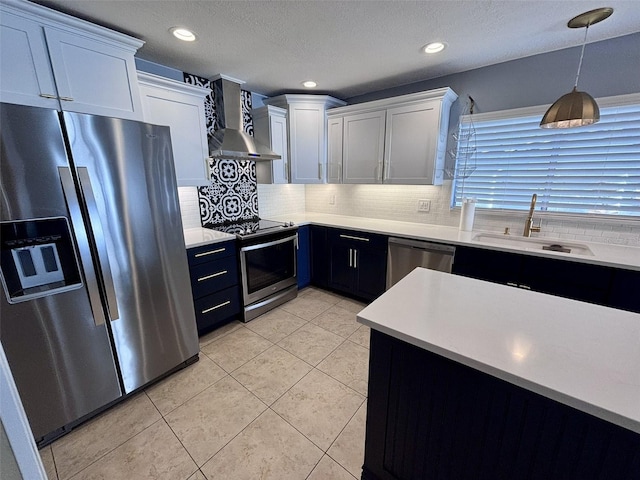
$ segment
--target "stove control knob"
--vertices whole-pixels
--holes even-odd
[[[289,224],[289,226],[293,227],[294,226],[294,222],[290,221]]]

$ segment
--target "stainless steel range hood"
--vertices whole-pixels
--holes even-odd
[[[255,139],[244,131],[243,124],[241,93],[240,84],[222,76],[214,82],[217,123],[218,128],[209,141],[209,147],[210,155],[215,158],[228,158],[242,160],[256,160],[254,161],[281,159],[280,155],[274,152],[270,148],[255,141]]]

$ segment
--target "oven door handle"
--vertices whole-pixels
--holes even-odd
[[[249,251],[272,246],[291,241],[296,241],[297,237],[297,232],[295,235],[265,243],[260,243],[260,244],[243,247],[239,250],[242,252]]]

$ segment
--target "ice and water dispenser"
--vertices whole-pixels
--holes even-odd
[[[65,217],[48,218],[0,222],[0,261],[3,287],[9,303],[17,303],[78,288],[82,285],[81,276],[69,225]]]

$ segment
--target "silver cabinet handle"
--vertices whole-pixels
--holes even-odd
[[[352,250],[350,247],[349,252],[349,267],[352,267]]]
[[[104,324],[104,312],[102,309],[102,301],[99,288],[90,248],[84,224],[80,207],[71,173],[70,168],[66,167],[58,167],[59,174],[67,207],[69,211],[71,223],[77,240],[77,245],[80,255],[80,259],[89,296],[90,305],[96,326]]]
[[[101,222],[87,167],[78,167],[77,170],[80,185],[88,211],[89,220],[92,230],[103,280],[106,293],[107,306],[111,320],[117,320],[119,316],[117,300],[114,283],[112,275]]]
[[[353,268],[357,269],[357,256],[358,250],[356,249],[354,249],[354,263]]]
[[[43,98],[52,99],[58,99],[57,95],[48,94],[44,93],[42,93],[38,95]],[[60,167],[63,168],[65,167]]]
[[[225,306],[231,303],[230,299],[220,304],[201,311],[202,314],[205,314],[217,309]]]
[[[514,282],[507,282],[507,285],[510,286],[514,287],[518,287],[518,284]]]
[[[229,272],[226,270],[224,270],[213,274],[198,278],[197,281],[199,282],[211,279],[212,278],[214,278],[218,276],[227,274]]]
[[[531,290],[531,287],[530,286],[521,284],[522,285],[519,285],[520,288],[528,290]]]
[[[73,101],[75,100],[71,97],[64,97],[63,96],[59,97],[60,100],[65,101]]]
[[[318,177],[321,181],[323,177],[323,167],[322,163],[318,163]]]
[[[225,248],[221,248],[214,250],[195,254],[195,258],[197,258],[213,254],[218,253],[224,252],[227,249]]]
[[[352,236],[350,235],[340,234],[340,238],[342,238],[356,240],[368,242],[370,241],[370,239],[362,237]]]

